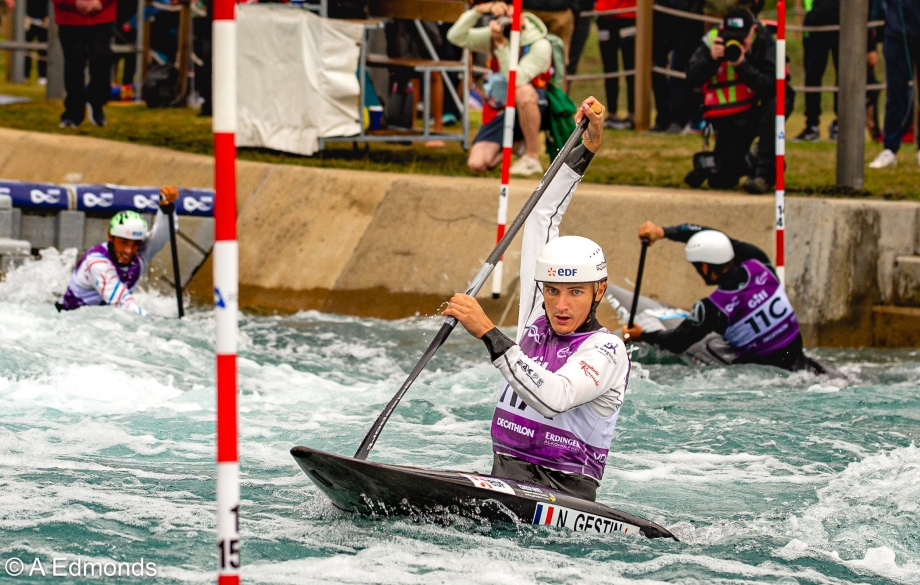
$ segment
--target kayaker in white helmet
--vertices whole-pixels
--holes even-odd
[[[504,478],[535,482],[593,501],[602,478],[619,411],[625,395],[630,366],[623,341],[596,322],[595,311],[607,287],[606,257],[598,244],[586,238],[575,236],[559,237],[559,224],[578,184],[601,143],[605,110],[596,115],[589,107],[597,101],[592,97],[583,102],[575,119],[588,115],[590,122],[581,146],[574,149],[524,226],[520,275],[521,289],[517,343],[503,334],[488,318],[475,298],[459,293],[454,295],[442,314],[455,317],[471,335],[484,341],[492,362],[505,379],[499,391],[491,430],[494,454],[492,474]]]

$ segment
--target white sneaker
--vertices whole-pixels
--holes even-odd
[[[893,167],[897,165],[897,157],[895,153],[888,149],[884,149],[868,166],[873,169],[879,169],[889,167]]]
[[[511,167],[509,171],[512,176],[525,177],[543,173],[543,168],[540,162],[534,158],[525,155],[519,158]]]

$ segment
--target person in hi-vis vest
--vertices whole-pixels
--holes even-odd
[[[707,179],[711,188],[728,189],[735,188],[742,176],[748,176],[743,187],[751,194],[764,194],[771,190],[775,182],[775,41],[771,33],[746,8],[736,8],[726,15],[720,28],[707,33],[689,62],[686,80],[694,87],[702,87],[704,99],[703,114],[715,131],[714,164],[697,164],[697,156],[693,169],[685,176],[685,183],[698,189]],[[749,155],[751,144],[759,137],[756,156]]]

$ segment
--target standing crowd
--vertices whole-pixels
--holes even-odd
[[[774,134],[776,45],[771,23],[758,17],[765,0],[654,0],[652,61],[655,68],[652,77],[655,117],[651,133],[704,134],[714,136],[714,148],[696,154],[684,180],[690,187],[735,188],[740,183],[751,194],[770,193],[775,183]],[[559,120],[570,120],[576,108],[564,93],[570,90],[566,76],[574,76],[593,21],[596,25],[609,111],[603,127],[618,130],[635,129],[634,78],[635,60],[636,0],[524,0],[515,92],[515,122],[513,138],[518,158],[510,170],[515,177],[541,174],[542,131],[550,148],[566,133]],[[873,138],[884,143],[884,149],[869,165],[875,169],[896,165],[901,143],[920,142],[920,132],[914,132],[915,71],[920,58],[920,0],[870,0],[869,21],[877,24],[867,29],[867,128]],[[95,125],[105,125],[104,105],[112,97],[116,62],[110,48],[114,34],[122,44],[135,42],[137,23],[136,0],[51,0],[64,54],[65,103],[59,126],[74,129],[87,118]],[[454,58],[461,47],[472,50],[489,71],[482,86],[483,123],[471,146],[467,164],[473,172],[485,173],[501,164],[504,120],[511,58],[509,30],[514,7],[501,0],[477,2],[453,24],[429,27],[442,58]],[[841,0],[805,0],[803,46],[806,89],[821,87],[829,58],[837,70]],[[178,17],[172,2],[150,5],[152,67],[148,82],[165,72],[166,83],[175,85]],[[208,2],[193,3],[196,75],[204,115],[210,115],[210,26]],[[805,126],[795,141],[819,141],[822,94],[818,91],[805,91]],[[28,40],[47,41],[47,3],[40,0],[7,0],[28,2]],[[412,50],[411,27],[389,27],[388,52]],[[885,123],[879,124],[879,43],[885,56]],[[135,59],[124,59],[121,88],[130,95]],[[790,82],[782,99],[787,116],[792,110],[794,95]],[[619,113],[621,78],[626,78],[626,112]],[[38,60],[40,82],[48,76],[43,53]],[[704,22],[703,13],[723,17],[719,25]],[[828,139],[837,139],[837,120],[827,126]],[[405,106],[410,127],[414,118],[413,100]],[[167,91],[163,106],[179,99]],[[445,121],[456,115],[439,105]],[[155,83],[144,90],[153,96],[159,88]],[[412,84],[391,79],[395,87]]]

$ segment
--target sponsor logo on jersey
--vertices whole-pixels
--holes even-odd
[[[609,342],[603,345],[595,345],[594,347],[606,358],[609,363],[613,364],[617,364],[616,353],[617,351],[616,344],[612,342]]]
[[[556,357],[560,359],[566,359],[573,354],[571,347],[565,346],[557,351]]]
[[[755,277],[755,282],[756,284],[761,286],[765,284],[769,278],[769,273],[765,272]]]
[[[537,344],[543,344],[546,334],[545,333],[541,334],[537,326],[536,325],[532,325],[528,328],[527,337],[534,339]]]
[[[472,475],[466,475],[466,477],[477,487],[482,489],[515,495],[514,490],[508,484],[501,480],[496,478],[476,476]]]
[[[496,424],[500,427],[508,429],[516,433],[532,438],[534,437],[535,432],[534,430],[505,419],[497,416]]]
[[[754,295],[748,302],[748,307],[753,309],[769,298],[769,294],[765,290],[761,290]]]
[[[580,442],[576,439],[563,436],[547,431],[544,436],[544,442],[558,446],[570,451],[578,451],[582,448]]]
[[[584,374],[592,380],[596,388],[599,386],[599,372],[595,368],[584,361],[580,361],[579,364]]]
[[[542,387],[544,382],[542,378],[527,363],[520,358],[516,363],[516,365],[535,385],[538,388]]]
[[[547,525],[566,528],[575,531],[596,532],[602,534],[620,533],[629,534],[638,534],[640,530],[637,526],[607,518],[567,508],[559,505],[538,503],[535,510],[533,521],[533,525]]]
[[[735,296],[725,307],[726,312],[729,313],[733,312],[740,302],[741,302],[738,296]]]

